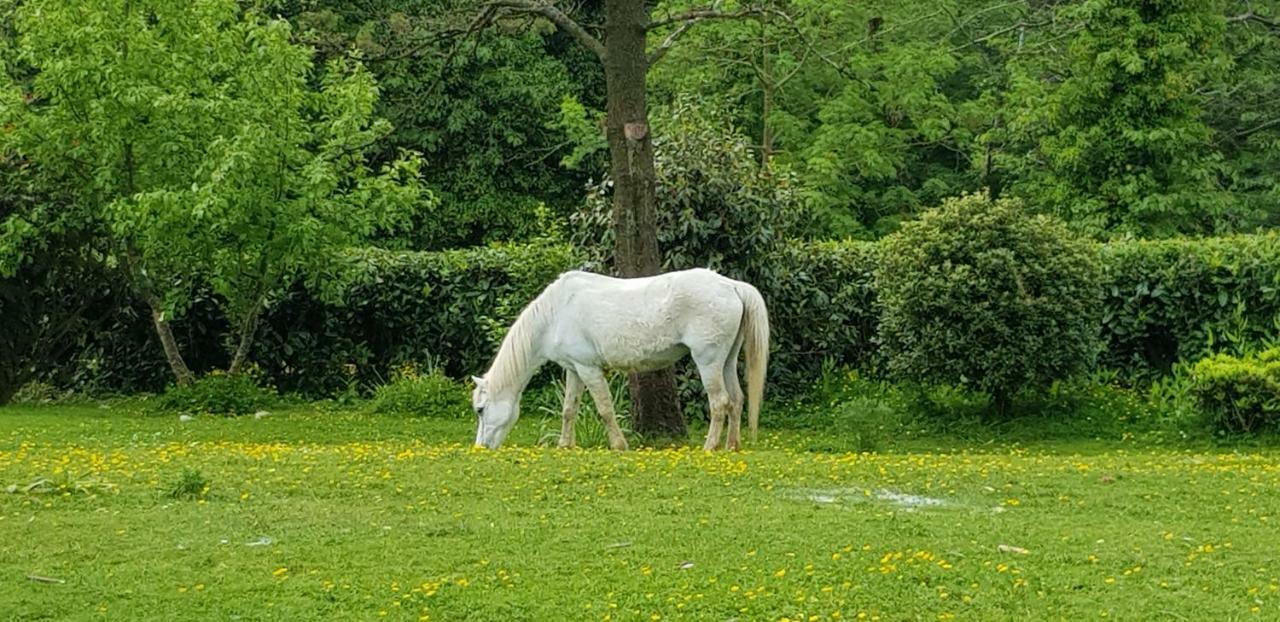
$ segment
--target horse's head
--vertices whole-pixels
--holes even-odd
[[[493,449],[498,448],[511,430],[519,416],[519,405],[518,398],[514,400],[495,396],[490,392],[487,378],[472,376],[475,387],[472,395],[473,407],[477,415],[477,431],[475,445]]]

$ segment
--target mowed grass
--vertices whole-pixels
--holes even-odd
[[[0,619],[439,620],[879,620],[1280,619],[1280,451],[1153,447],[1124,443],[1058,443],[929,451],[928,441],[875,453],[811,453],[791,448],[811,445],[801,433],[768,434],[745,452],[706,454],[693,447],[618,453],[538,447],[539,421],[521,420],[512,446],[495,452],[470,450],[471,420],[447,421],[300,410],[254,420],[140,415],[125,408],[0,409]]]

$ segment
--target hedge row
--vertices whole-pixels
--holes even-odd
[[[434,253],[368,251],[361,255],[359,272],[345,305],[323,304],[300,289],[272,307],[265,320],[252,357],[279,389],[316,394],[334,393],[354,382],[378,382],[400,361],[436,362],[456,378],[483,370],[507,325],[528,301],[559,273],[580,265],[581,256],[566,245],[540,243]],[[1204,353],[1264,342],[1280,335],[1280,236],[1269,234],[1197,240],[1121,242],[1106,245],[1102,252],[1104,304],[1102,365],[1131,378],[1163,373],[1176,361],[1196,358]],[[879,246],[864,242],[826,242],[788,246],[778,257],[779,279],[765,294],[770,307],[775,347],[771,367],[775,391],[809,387],[825,360],[873,371],[880,367],[876,341],[877,312],[873,278]],[[112,310],[116,317],[103,332],[85,338],[76,355],[47,367],[77,384],[128,391],[159,389],[168,381],[167,371],[145,315],[129,308]],[[190,363],[200,370],[226,365],[222,325],[207,300],[176,324]]]
[[[1103,250],[1103,338],[1106,345],[1101,365],[1137,376],[1164,373],[1178,360],[1193,360],[1210,352],[1246,350],[1280,336],[1280,236],[1272,233],[1214,238],[1124,242],[1106,245]]]
[[[299,287],[271,306],[263,317],[251,358],[279,390],[324,395],[386,381],[390,369],[403,362],[436,363],[456,378],[484,370],[505,327],[531,298],[562,271],[577,265],[579,256],[565,244],[535,243],[433,253],[366,251],[358,254],[351,289],[344,304],[326,304]],[[144,308],[125,307],[116,309],[96,308],[90,312],[111,315],[104,330],[84,336],[75,354],[62,361],[47,361],[42,375],[61,385],[93,391],[158,391],[172,380]],[[197,372],[226,367],[228,347],[222,340],[226,327],[212,301],[198,297],[188,312],[173,325],[188,364]]]

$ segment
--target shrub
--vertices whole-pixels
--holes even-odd
[[[582,265],[581,255],[567,245],[544,240],[525,244],[501,244],[444,252],[421,252],[368,249],[351,254],[352,269],[343,280],[349,290],[345,304],[324,303],[301,283],[274,302],[263,316],[251,357],[279,390],[314,395],[335,395],[355,386],[370,387],[384,380],[384,371],[402,362],[436,358],[445,372],[455,378],[479,371],[491,359],[505,329],[527,302],[562,272]],[[50,376],[55,385],[81,389],[132,392],[161,390],[172,379],[144,307],[100,304],[87,311],[102,317],[99,330],[84,334],[83,343],[49,367],[58,367]],[[225,342],[226,324],[207,294],[194,296],[192,306],[173,327],[189,364],[198,372],[227,366]]]
[[[40,381],[32,381],[25,384],[12,394],[11,402],[17,404],[49,404],[57,402],[62,398],[63,393],[51,384]]]
[[[715,103],[686,97],[677,99],[668,110],[656,112],[654,136],[658,241],[663,257],[663,271],[701,267],[715,270],[730,277],[748,281],[763,291],[769,289],[779,265],[772,255],[790,233],[798,227],[803,212],[799,190],[790,174],[761,167],[750,138],[733,127],[729,111]],[[614,246],[612,223],[611,181],[607,176],[591,192],[581,208],[572,218],[575,243],[589,250],[598,264],[610,265]]]
[[[211,488],[211,482],[199,470],[184,468],[182,474],[167,491],[167,496],[176,499],[204,499],[208,494]]]
[[[375,391],[371,405],[373,412],[389,414],[463,417],[470,409],[470,403],[464,387],[442,374],[439,370],[434,368],[424,374],[414,365],[402,365],[395,373],[391,382],[380,386]]]
[[[1239,353],[1280,335],[1280,236],[1274,232],[1268,234],[1228,236],[1216,238],[1118,242],[1104,245],[1101,254],[1103,270],[1103,337],[1106,343],[1102,366],[1119,370],[1127,377],[1148,378],[1168,373],[1177,361],[1194,361],[1213,351],[1229,350]]]
[[[229,375],[221,371],[214,371],[186,386],[172,386],[161,395],[156,405],[163,410],[191,414],[235,415],[251,414],[276,402],[276,397],[273,390],[259,385],[255,374],[247,373]]]
[[[1099,316],[1099,269],[1093,244],[1073,237],[1062,223],[1046,216],[1028,216],[1016,201],[1005,199],[992,202],[986,195],[971,195],[948,201],[883,241],[875,283],[882,310],[879,332],[890,371],[896,376],[924,382],[958,383],[990,394],[1003,413],[1012,395],[1025,388],[1042,386],[1083,369],[1097,355]]]
[[[876,333],[879,321],[874,282],[874,274],[879,254],[879,246],[871,242],[845,241],[841,242],[796,243],[785,246],[773,257],[777,265],[775,282],[762,292],[769,306],[773,347],[769,369],[770,394],[805,391],[822,374],[824,361],[863,370],[878,368]]]
[[[1251,432],[1280,423],[1280,348],[1274,348],[1257,355],[1237,357],[1221,353],[1201,360],[1192,369],[1191,391],[1200,407],[1218,428],[1226,431]]]
[[[521,308],[562,271],[583,266],[583,254],[566,245],[545,241],[433,253],[368,250],[355,255],[356,268],[345,306],[322,303],[300,286],[272,305],[265,317],[253,353],[266,378],[282,390],[325,396],[382,383],[385,370],[405,361],[436,359],[446,375],[457,378],[484,370],[506,328]],[[1103,368],[1117,370],[1122,382],[1166,376],[1176,361],[1194,361],[1212,350],[1238,352],[1280,336],[1280,235],[1273,233],[1193,240],[1119,241],[1101,245]],[[807,390],[826,358],[874,376],[887,367],[880,337],[876,274],[883,250],[895,242],[782,242],[764,258],[771,275],[763,288],[774,328],[768,395],[781,396]],[[97,329],[78,333],[75,344],[50,349],[49,361],[40,360],[33,376],[61,389],[132,392],[160,390],[171,377],[144,309],[121,305],[86,288],[81,294],[94,302],[81,310]],[[192,367],[200,371],[225,366],[225,322],[208,299],[199,297],[174,329]],[[706,404],[699,382],[686,383],[686,405],[699,410]],[[12,326],[0,325],[14,335],[42,329],[19,315]],[[36,361],[25,353],[15,360],[29,370]]]

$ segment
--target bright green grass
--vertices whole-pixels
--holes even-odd
[[[806,453],[786,448],[812,445],[799,433],[769,436],[742,454],[705,454],[695,448],[616,453],[536,448],[538,421],[521,421],[512,447],[495,452],[470,451],[471,422],[297,411],[259,420],[202,418],[192,422],[93,407],[0,410],[0,619],[219,620],[416,619],[446,620],[865,619],[895,620],[1280,619],[1280,452],[1266,448],[1195,450],[1116,443],[1055,443],[929,452],[928,439],[870,454]],[[205,499],[168,495],[186,476],[188,493],[209,483]],[[892,495],[919,495],[942,503],[914,508]],[[21,489],[43,478],[50,482],[28,493]]]

